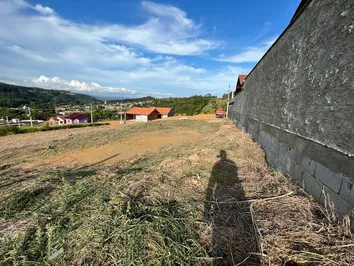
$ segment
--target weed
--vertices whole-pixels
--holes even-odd
[[[13,134],[21,134],[34,132],[41,131],[60,130],[61,129],[80,128],[85,127],[94,127],[98,126],[109,125],[109,123],[85,123],[81,124],[70,124],[64,125],[50,126],[47,124],[43,126],[32,126],[34,127],[24,126],[20,127],[14,126],[0,126],[0,136],[3,136]]]

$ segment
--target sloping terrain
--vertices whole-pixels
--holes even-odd
[[[349,221],[336,218],[330,208],[323,208],[279,173],[268,168],[262,149],[245,134],[226,122],[187,121],[162,121],[119,127],[108,126],[101,128],[67,130],[60,135],[56,132],[38,132],[33,138],[21,136],[7,136],[2,140],[12,140],[13,145],[1,143],[0,188],[0,265],[33,265],[37,264],[58,265],[354,265],[354,241],[349,229]]]

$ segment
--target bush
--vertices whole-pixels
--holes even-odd
[[[19,127],[17,126],[0,126],[0,136],[4,136],[14,134],[21,134],[34,132],[39,131],[59,130],[62,129],[78,128],[85,127],[93,127],[98,126],[109,125],[109,123],[100,123],[96,122],[96,123],[75,124],[71,124],[61,125],[51,126],[47,124],[43,126],[32,126],[34,127],[26,126]]]

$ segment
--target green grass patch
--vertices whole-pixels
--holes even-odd
[[[32,126],[34,127],[26,126],[19,127],[17,126],[1,126],[0,129],[0,136],[2,136],[14,134],[21,134],[34,132],[41,131],[60,130],[61,129],[80,128],[85,127],[93,127],[98,126],[109,125],[109,123],[99,123],[97,122],[95,123],[94,123],[72,124],[51,126],[47,125],[43,126]]]
[[[164,198],[152,199],[142,193],[130,194],[124,191],[124,182],[119,183],[119,187],[112,187],[109,182],[120,182],[119,174],[104,181],[97,180],[95,176],[83,174],[76,180],[72,173],[60,172],[54,174],[38,177],[37,184],[15,193],[4,201],[0,207],[0,220],[24,220],[29,221],[26,228],[17,232],[10,237],[0,238],[0,261],[5,265],[179,265],[199,265],[199,257],[207,256],[205,249],[200,243],[199,237],[193,228],[193,222],[197,219],[196,214],[175,200],[169,200]]]

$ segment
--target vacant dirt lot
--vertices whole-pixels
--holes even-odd
[[[354,243],[347,219],[338,219],[330,209],[323,208],[281,174],[268,168],[261,147],[252,141],[248,135],[238,130],[226,120],[202,120],[168,120],[132,125],[114,125],[95,128],[86,128],[0,137],[0,265],[229,265],[354,265]]]

